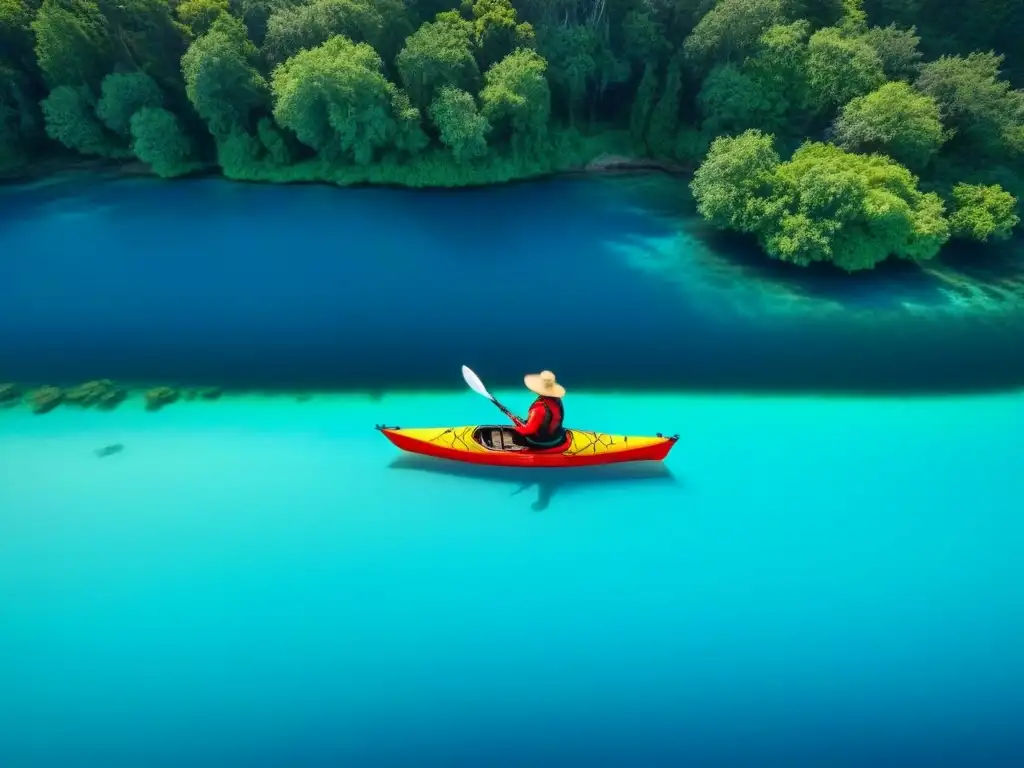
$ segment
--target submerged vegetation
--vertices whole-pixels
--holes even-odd
[[[21,394],[20,388],[16,385],[12,383],[0,383],[0,407],[4,407],[13,405],[17,403]]]
[[[129,398],[132,390],[109,379],[100,379],[69,386],[45,385],[33,388],[14,383],[0,383],[0,408],[11,408],[24,404],[36,414],[46,414],[63,405],[87,409],[93,408],[105,411],[114,410]],[[200,400],[211,401],[218,400],[225,394],[221,387],[186,388],[166,386],[155,386],[138,391],[147,411],[157,411],[180,400]]]
[[[68,403],[88,407],[95,406],[100,409],[105,410],[113,409],[123,401],[127,396],[126,390],[107,379],[84,383],[64,391],[64,401]]]
[[[0,406],[11,407],[24,403],[36,414],[46,414],[63,405],[88,409],[93,408],[105,411],[114,410],[129,397],[129,389],[108,379],[101,379],[66,387],[51,385],[28,388],[12,383],[0,383]],[[182,390],[173,387],[161,386],[143,391],[143,399],[147,410],[154,411],[179,400],[183,395]],[[184,392],[186,399],[202,398],[208,400],[218,399],[223,392],[218,388],[206,388],[198,390],[191,389]]]
[[[150,411],[156,411],[177,401],[181,395],[179,389],[165,386],[149,389],[145,394],[146,409]]]
[[[889,256],[928,260],[952,237],[985,242],[1007,238],[1019,221],[1019,200],[1024,194],[1024,92],[1014,86],[1024,78],[1024,6],[999,0],[980,0],[969,7],[943,0],[432,0],[0,0],[0,173],[18,174],[44,160],[72,162],[77,156],[140,162],[167,179],[215,168],[230,179],[453,186],[497,182],[578,167],[603,154],[698,168],[692,187],[700,212],[717,225],[752,234],[776,258],[800,264],[829,260],[845,270],[868,269]]]

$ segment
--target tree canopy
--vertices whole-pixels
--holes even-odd
[[[230,178],[454,185],[522,178],[582,164],[601,153],[632,154],[695,172],[692,187],[699,211],[715,225],[748,233],[774,258],[801,265],[827,260],[848,271],[868,268],[887,258],[929,260],[949,237],[985,243],[1012,236],[1019,223],[1024,184],[1024,9],[1004,0],[980,0],[971,6],[928,0],[480,0],[0,0],[0,175],[18,175],[42,159],[83,157],[142,162],[165,178],[217,168]]]

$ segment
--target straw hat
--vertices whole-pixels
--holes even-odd
[[[545,370],[538,374],[531,374],[524,377],[525,386],[531,391],[541,396],[560,398],[565,397],[566,391],[562,386],[557,383],[554,373]]]

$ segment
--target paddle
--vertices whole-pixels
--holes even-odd
[[[489,400],[493,403],[509,418],[516,424],[522,424],[522,421],[501,404],[496,398],[489,393],[480,378],[470,369],[464,365],[462,367],[462,374],[467,384],[473,391]]]

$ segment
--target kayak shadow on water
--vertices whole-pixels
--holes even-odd
[[[665,485],[679,485],[680,481],[663,462],[623,463],[589,467],[563,468],[535,468],[507,467],[454,463],[426,456],[404,455],[393,460],[389,465],[390,469],[410,470],[462,478],[513,484],[518,486],[511,495],[518,495],[536,486],[537,497],[530,507],[535,511],[543,511],[548,509],[552,499],[559,489],[570,487],[598,486],[606,484],[619,484],[643,481]]]

